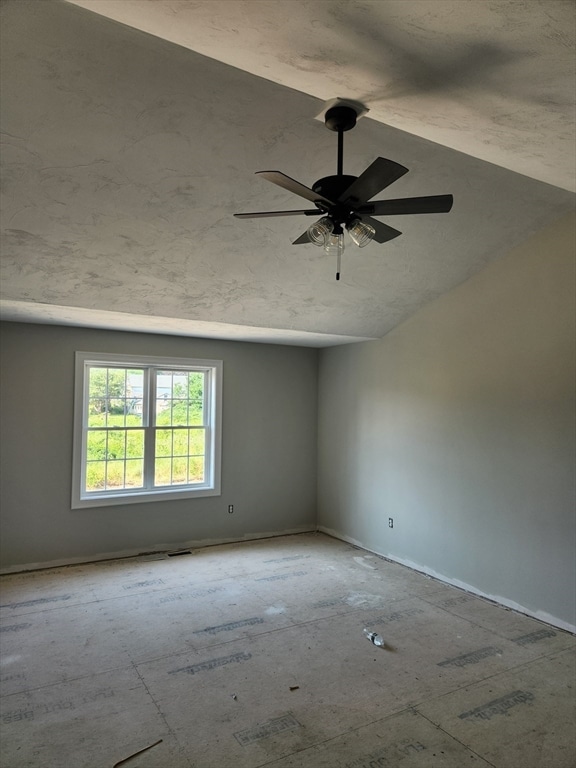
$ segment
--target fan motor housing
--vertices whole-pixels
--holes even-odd
[[[333,201],[337,201],[341,194],[345,192],[358,177],[347,175],[332,175],[320,179],[314,183],[312,187],[313,191]]]

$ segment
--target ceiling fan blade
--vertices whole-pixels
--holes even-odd
[[[442,213],[449,212],[453,204],[453,195],[442,195],[418,197],[391,200],[375,201],[361,208],[371,215],[396,215],[409,214]]]
[[[278,171],[261,171],[256,174],[277,185],[314,203],[318,200],[328,206],[333,206],[334,202],[320,194],[305,186],[293,179]]]
[[[379,157],[340,195],[338,202],[363,203],[367,201],[408,172],[407,168],[393,161]]]
[[[402,233],[390,226],[368,216],[362,216],[361,219],[364,223],[371,225],[375,230],[375,234],[373,238],[376,242],[381,243],[387,242],[401,235]]]
[[[240,218],[258,218],[267,217],[288,216],[297,215],[316,216],[320,213],[318,209],[313,209],[311,210],[295,210],[285,211],[263,212],[239,213],[234,214],[235,217]]]
[[[292,245],[306,244],[311,242],[308,235],[308,230],[307,230],[291,244],[294,244]]]

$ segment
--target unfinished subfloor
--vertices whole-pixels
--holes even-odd
[[[575,708],[575,637],[568,633],[496,605],[322,534],[304,534],[207,548],[172,557],[158,555],[3,576],[2,621],[2,768],[110,768],[151,744],[155,746],[121,763],[122,768],[382,768],[493,766],[500,768],[572,768],[576,765]],[[384,635],[386,648],[375,648],[362,634],[366,626]]]

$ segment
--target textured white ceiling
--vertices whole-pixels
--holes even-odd
[[[12,0],[2,3],[3,197],[2,293],[4,318],[320,346],[381,336],[427,302],[449,290],[573,207],[574,164],[574,5],[570,2],[497,2],[382,0],[375,2],[131,0],[77,0],[73,3]],[[302,200],[254,176],[254,170],[279,169],[309,186],[319,177],[335,172],[336,136],[315,119],[325,100],[338,96],[363,100],[371,110],[345,138],[345,172],[358,174],[379,155],[406,165],[411,171],[379,198],[452,193],[456,201],[450,214],[387,218],[404,235],[389,243],[345,250],[342,281],[334,281],[335,267],[318,247],[290,245],[312,220],[300,217],[237,221],[233,212],[308,207]]]
[[[575,5],[572,0],[287,0],[72,0],[68,1],[251,73],[327,101],[336,96],[358,100],[369,105],[372,119],[546,182],[575,191],[574,92]]]

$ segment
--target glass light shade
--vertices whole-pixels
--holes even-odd
[[[351,238],[356,245],[361,248],[367,245],[373,238],[376,233],[376,231],[374,227],[357,219],[346,227],[349,233]]]
[[[329,255],[335,256],[339,256],[344,250],[344,235],[340,234],[330,233],[326,239],[324,246],[325,252]]]
[[[308,230],[308,237],[312,243],[318,246],[325,246],[327,239],[334,229],[334,225],[331,219],[327,217],[324,217],[311,225]]]

